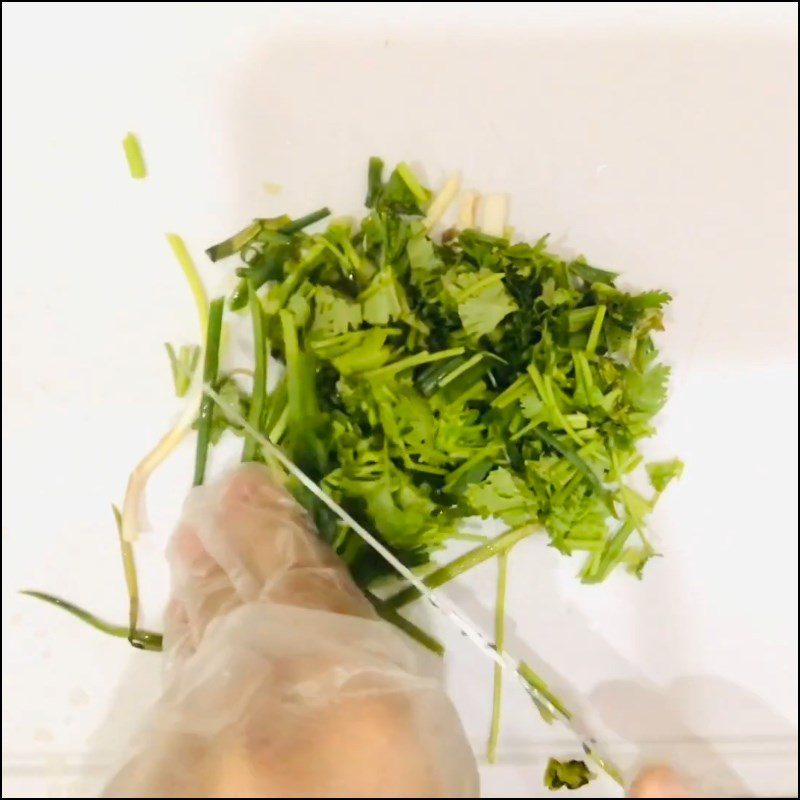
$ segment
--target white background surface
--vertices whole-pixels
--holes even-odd
[[[95,791],[157,689],[158,662],[15,593],[25,585],[49,590],[123,621],[125,598],[109,504],[121,500],[129,470],[177,412],[162,342],[194,339],[194,309],[162,233],[180,231],[195,255],[254,216],[305,212],[324,203],[343,213],[359,210],[368,155],[412,160],[435,186],[453,167],[475,188],[511,194],[511,222],[529,237],[550,231],[554,246],[619,270],[635,285],[674,291],[663,352],[675,368],[672,395],[651,453],[685,458],[686,476],[664,499],[652,523],[663,552],[641,585],[621,574],[600,587],[581,587],[573,577],[578,566],[531,540],[514,552],[510,577],[511,641],[577,707],[628,771],[644,758],[669,757],[714,791],[797,794],[797,135],[796,6],[701,4],[690,6],[407,4],[322,7],[306,4],[13,4],[3,5],[3,796],[61,796]],[[500,766],[482,770],[486,796],[535,796],[547,755],[577,755],[566,733],[544,727],[515,687],[508,687]],[[191,453],[187,447],[154,481],[150,505],[154,530],[140,547],[147,619],[157,628],[164,574],[161,551],[189,481]],[[488,728],[491,668],[445,630],[448,684],[480,755]],[[491,618],[495,566],[486,565],[450,591],[483,624]],[[128,178],[119,140],[129,128],[140,135],[152,177],[139,183]],[[223,269],[202,264],[209,286],[221,288]],[[263,190],[266,180],[285,187],[276,198]],[[599,781],[591,791],[613,795],[614,788]]]

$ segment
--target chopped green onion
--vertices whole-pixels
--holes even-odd
[[[135,179],[144,179],[147,175],[146,165],[138,138],[130,131],[125,137],[122,142],[131,177]]]
[[[227,239],[206,249],[206,254],[212,262],[216,262],[233,254],[238,252],[257,237],[262,228],[261,222],[256,221]]]
[[[314,223],[321,220],[330,215],[330,210],[326,207],[317,210],[284,225],[278,229],[281,234],[288,235],[292,235],[300,231]]]
[[[383,160],[377,157],[371,157],[369,160],[368,173],[368,189],[364,204],[368,208],[373,208],[379,196],[382,189],[382,177],[384,164]]]
[[[367,597],[373,605],[379,615],[385,620],[394,625],[431,652],[439,656],[443,656],[445,651],[444,646],[435,638],[401,615],[395,610],[386,606],[381,600],[370,593],[366,592]]]
[[[508,549],[497,556],[498,571],[495,610],[495,649],[502,654],[505,646],[505,603],[507,583]],[[499,665],[495,663],[493,674],[493,686],[492,713],[489,740],[487,750],[487,759],[490,764],[495,764],[499,738],[502,708],[503,681],[504,669]]]
[[[166,238],[182,269],[188,283],[194,299],[202,332],[205,336],[208,321],[208,301],[204,286],[194,263],[182,238],[177,234],[169,233]]]
[[[515,544],[538,530],[538,526],[532,525],[527,525],[519,528],[507,531],[493,539],[475,548],[425,576],[422,582],[430,589],[438,588],[463,573],[497,555],[506,552]],[[420,598],[421,594],[415,586],[408,586],[390,597],[385,601],[388,608],[398,609]]]
[[[252,281],[249,281],[249,304],[252,320],[255,360],[251,401],[248,416],[249,423],[256,431],[263,431],[263,413],[266,395],[267,369],[267,343],[264,330],[263,310]],[[258,449],[258,445],[251,435],[246,434],[242,460],[247,461],[253,460]]]
[[[122,515],[118,508],[112,504],[113,513],[115,518],[122,558],[124,575],[129,599],[129,631],[128,638],[132,645],[137,636],[138,624],[139,600],[138,581],[132,543],[125,540],[122,534]]]

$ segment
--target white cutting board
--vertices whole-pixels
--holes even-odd
[[[652,522],[665,557],[652,563],[643,584],[619,574],[600,587],[581,587],[573,577],[578,566],[531,540],[513,552],[510,577],[511,641],[582,713],[627,771],[645,758],[668,758],[717,791],[797,794],[797,461],[796,6],[703,4],[666,8],[660,5],[440,4],[159,4],[13,4],[3,9],[3,796],[65,796],[96,791],[157,689],[158,657],[137,652],[15,592],[24,586],[54,591],[122,622],[126,604],[109,504],[121,500],[129,470],[177,413],[162,343],[195,339],[194,308],[162,233],[182,233],[195,255],[254,216],[302,213],[326,203],[340,213],[359,211],[368,155],[411,160],[435,187],[449,170],[460,169],[467,186],[511,196],[511,222],[528,237],[550,232],[553,246],[623,272],[632,285],[675,292],[662,349],[675,368],[672,395],[650,453],[686,460],[685,479],[666,495]],[[578,754],[566,731],[544,727],[516,687],[507,687],[500,766],[482,769],[486,796],[536,796],[546,756]],[[155,628],[165,587],[162,549],[190,479],[189,445],[153,481],[150,506],[154,530],[140,545],[146,616]],[[491,668],[451,631],[440,630],[449,645],[446,679],[479,755],[488,731]],[[489,563],[448,591],[477,621],[490,624],[495,567]],[[152,177],[140,184],[128,178],[119,140],[129,128],[140,135]],[[223,268],[201,263],[208,285],[221,289]],[[614,786],[599,781],[590,792],[613,796]],[[264,182],[283,185],[277,197],[266,192]]]

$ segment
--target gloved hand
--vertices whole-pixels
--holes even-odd
[[[431,677],[429,655],[405,635],[379,619],[333,552],[319,541],[307,516],[261,465],[247,463],[215,483],[192,490],[168,550],[173,586],[165,627],[166,686],[131,757],[103,793],[107,797],[477,797],[478,769],[458,718],[438,679]]]

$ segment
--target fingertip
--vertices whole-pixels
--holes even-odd
[[[680,774],[670,767],[665,765],[655,765],[642,770],[631,786],[629,796],[636,798],[682,798],[697,797],[696,793],[692,792],[684,778]]]

